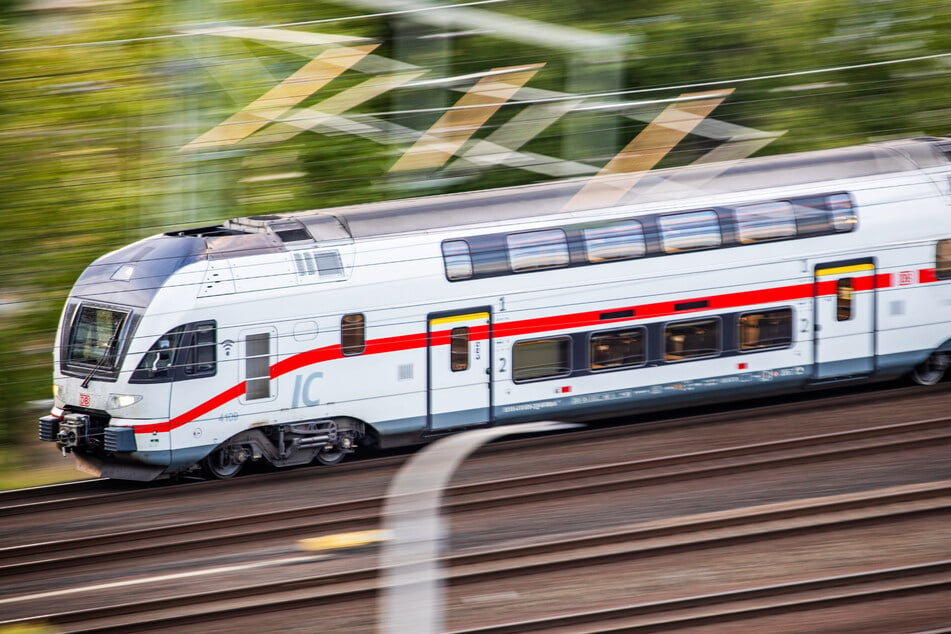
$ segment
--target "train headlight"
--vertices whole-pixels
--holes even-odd
[[[139,402],[144,398],[140,395],[114,394],[110,394],[108,404],[108,409],[117,409],[127,407]]]

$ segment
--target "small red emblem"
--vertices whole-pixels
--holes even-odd
[[[89,394],[82,394],[82,392],[79,396],[79,407],[89,407],[91,404],[91,398]]]

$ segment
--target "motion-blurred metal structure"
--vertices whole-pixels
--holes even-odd
[[[441,510],[443,492],[454,472],[466,457],[484,444],[507,435],[539,433],[571,428],[578,425],[552,421],[480,429],[461,433],[440,440],[416,454],[399,472],[389,488],[384,513],[385,530],[389,537],[381,551],[381,566],[383,570],[383,589],[379,628],[384,634],[436,634],[442,631],[444,611],[442,566],[440,559],[448,534]]]

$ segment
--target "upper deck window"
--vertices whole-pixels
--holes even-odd
[[[846,232],[854,230],[857,224],[857,216],[851,196],[845,193],[837,193],[829,195],[795,199],[791,201],[794,206],[799,236],[806,236],[837,232]]]
[[[839,193],[826,196],[824,199],[825,204],[832,214],[832,220],[834,229],[838,232],[847,232],[853,230],[857,222],[856,214],[852,200],[849,194]]]
[[[668,253],[675,253],[684,251],[720,247],[722,240],[717,213],[712,210],[699,211],[662,216],[658,219],[662,234],[664,251]]]
[[[463,240],[451,240],[442,243],[442,249],[445,269],[447,278],[452,281],[457,280],[470,279],[473,274],[473,269],[471,255],[469,246],[467,242]]]
[[[796,223],[793,208],[789,202],[781,201],[739,206],[735,209],[738,237],[739,241],[743,244],[794,237],[796,233]]]
[[[598,227],[583,229],[584,242],[588,261],[592,263],[641,257],[646,253],[646,247],[643,228],[640,222],[634,221],[621,221]]]
[[[551,229],[507,235],[506,239],[511,270],[515,272],[531,271],[566,266],[569,262],[569,254],[565,232],[560,229]]]

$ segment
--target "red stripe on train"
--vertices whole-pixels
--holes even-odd
[[[497,322],[494,326],[494,337],[506,337],[625,321],[650,319],[707,310],[722,310],[747,306],[805,299],[810,297],[837,294],[837,281],[824,281],[681,300],[617,308],[511,322]],[[135,433],[166,432],[193,421],[245,393],[245,383],[243,382],[165,423],[135,425]],[[274,379],[307,366],[344,357],[339,344],[304,352],[275,363],[270,369],[270,378]],[[413,334],[368,341],[363,354],[378,354],[426,347],[426,334]],[[889,288],[893,285],[893,276],[887,273],[852,277],[855,291]],[[449,345],[450,329],[432,332],[433,345]],[[937,282],[936,269],[923,269],[918,272],[919,283]],[[471,340],[488,340],[488,326],[479,326],[471,328],[470,335]],[[633,316],[621,319],[602,319],[603,315],[629,310]],[[705,304],[683,310],[676,310],[676,304]]]

